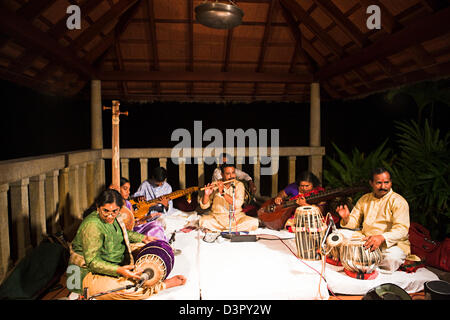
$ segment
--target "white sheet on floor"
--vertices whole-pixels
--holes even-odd
[[[198,269],[198,246],[197,231],[192,231],[188,233],[178,232],[175,235],[175,239],[172,244],[172,248],[182,250],[180,254],[175,256],[173,269],[169,275],[169,277],[176,275],[181,275],[185,276],[187,280],[185,285],[171,288],[161,291],[160,293],[149,298],[149,300],[199,300],[200,298],[199,276]],[[191,218],[197,216],[190,213],[185,213],[176,209],[174,214],[170,215],[165,218],[166,228],[166,235],[169,240],[173,232],[181,230]]]
[[[307,262],[310,267],[298,259],[279,241],[260,240],[256,242],[232,242],[224,240],[220,243],[208,243],[201,240],[199,253],[200,283],[202,299],[211,300],[220,300],[231,299],[246,300],[255,299],[260,300],[323,299],[327,300],[329,296],[325,281],[320,276],[320,262]],[[318,273],[310,268],[316,268]]]
[[[228,240],[220,238],[214,244],[203,241],[203,232],[195,230],[187,233],[177,232],[172,247],[181,250],[181,254],[175,257],[174,267],[169,277],[179,274],[184,275],[187,279],[186,285],[167,289],[152,297],[148,300],[224,300],[228,299],[241,300],[287,300],[294,299],[305,300],[322,299],[326,300],[330,297],[327,287],[336,294],[363,295],[372,288],[384,283],[393,283],[399,286],[409,293],[414,293],[423,290],[423,284],[427,281],[439,279],[434,273],[424,268],[420,268],[414,273],[407,273],[399,271],[389,274],[380,273],[375,280],[360,280],[349,277],[343,272],[343,268],[325,264],[324,276],[325,280],[320,276],[322,265],[321,261],[307,261],[298,259],[286,246],[287,244],[295,254],[296,252],[295,240],[287,240],[283,243],[278,240],[260,240],[256,242],[250,242],[232,243]],[[197,213],[176,212],[166,218],[166,234],[169,239],[173,232],[181,230],[185,225],[194,225],[198,219]],[[284,231],[276,231],[263,228],[250,233],[263,237],[276,236],[282,238],[293,238],[294,234]]]
[[[196,230],[188,233],[176,233],[173,248],[182,250],[181,254],[175,257],[175,263],[174,268],[169,277],[178,274],[186,275],[187,281],[186,285],[168,289],[149,299],[197,299],[212,300],[223,300],[228,299],[251,300],[256,299],[260,300],[319,299],[329,299],[329,294],[324,280],[320,275],[321,262],[299,260],[284,244],[277,240],[260,240],[256,242],[246,242],[232,243],[227,239],[219,238],[215,243],[208,243],[203,240],[204,233]],[[179,211],[166,218],[166,235],[170,238],[172,232],[183,228],[187,223],[194,224],[199,217],[195,214],[189,214]],[[284,238],[292,238],[293,234],[284,231],[280,232],[263,229],[258,229],[254,234],[274,234]],[[295,240],[285,241],[295,253]]]
[[[326,266],[325,277],[329,286],[330,290],[336,294],[359,295],[364,295],[371,289],[385,283],[392,283],[397,285],[409,293],[415,293],[424,290],[424,283],[427,281],[438,280],[438,277],[432,272],[425,268],[419,268],[415,273],[408,273],[401,271],[397,271],[391,274],[386,274],[379,271],[377,277],[372,280],[362,280],[353,278],[346,275],[342,267],[338,267],[327,264]]]

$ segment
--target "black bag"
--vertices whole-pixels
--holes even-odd
[[[0,300],[17,300],[21,299],[32,300],[38,299],[43,293],[57,283],[67,267],[69,255],[68,249],[58,241],[54,241],[49,237],[43,241],[20,261],[11,273],[0,286]]]

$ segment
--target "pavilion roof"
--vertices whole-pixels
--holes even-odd
[[[450,76],[450,2],[446,0],[240,0],[233,1],[244,11],[243,24],[231,30],[221,30],[205,27],[196,21],[194,8],[205,0],[3,0],[0,4],[0,77],[44,92],[68,96],[89,93],[90,79],[102,79],[102,98],[135,101],[282,101],[309,102],[311,82],[321,82],[321,96],[326,99],[342,99],[361,96],[395,87],[420,81],[444,78]],[[66,11],[70,5],[78,5],[81,10],[81,30],[68,30],[66,22],[70,15]],[[366,12],[368,5],[377,5],[381,10],[381,29],[369,30],[365,21],[372,15]]]

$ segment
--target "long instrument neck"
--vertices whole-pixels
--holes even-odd
[[[367,188],[365,187],[339,187],[341,188],[332,189],[328,191],[325,191],[305,197],[305,200],[309,203],[314,203],[322,201],[336,197],[340,195],[342,195],[354,193],[360,191],[367,190]],[[292,200],[288,200],[282,204],[283,207],[287,207],[298,206],[296,202],[297,198]]]
[[[112,106],[112,184],[116,186],[120,186],[120,161],[119,128],[119,102],[114,100]]]

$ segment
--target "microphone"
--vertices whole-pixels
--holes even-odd
[[[143,271],[143,272],[140,276],[140,278],[136,286],[135,286],[137,290],[143,286],[144,282],[150,279],[154,276],[154,270],[149,268],[148,268]]]
[[[326,230],[324,237],[321,244],[322,251],[325,252],[326,248],[325,244],[326,244],[330,247],[333,247],[338,245],[342,242],[343,238],[341,234],[338,232],[335,224],[333,219],[330,216],[330,222],[327,229]]]
[[[331,218],[330,217],[331,233],[328,235],[327,240],[327,244],[331,247],[337,246],[340,245],[343,240],[343,237],[341,233],[339,233],[333,219]]]
[[[174,231],[171,236],[171,238],[170,238],[168,243],[169,243],[170,246],[175,240],[175,237],[176,231]]]

